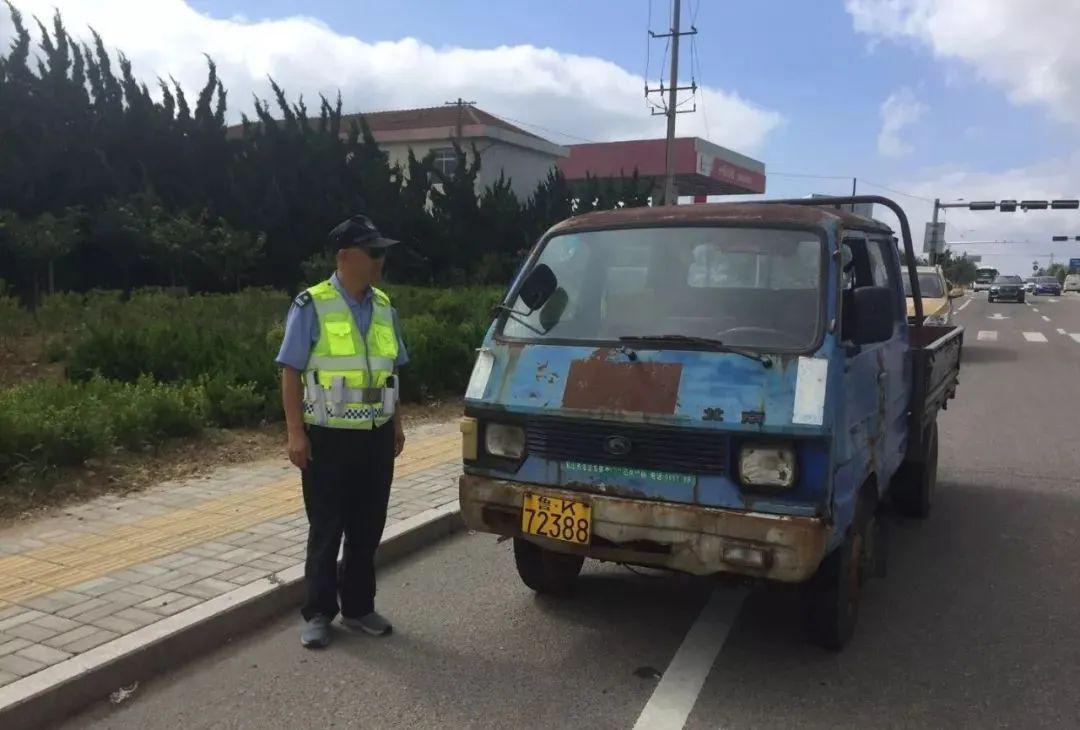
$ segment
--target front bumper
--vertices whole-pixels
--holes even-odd
[[[822,519],[767,514],[585,493],[465,474],[459,480],[461,512],[468,529],[514,537],[525,537],[520,530],[523,492],[588,502],[593,508],[593,543],[585,547],[530,535],[526,538],[549,549],[607,561],[659,567],[699,575],[734,573],[784,582],[803,582],[813,575],[825,554],[829,528]],[[724,560],[725,550],[742,547],[763,552],[766,558],[764,567],[753,567]]]
[[[1005,290],[991,291],[989,296],[993,296],[995,299],[1004,300],[1012,300],[1017,301],[1024,298],[1025,291],[1021,290],[1017,290]]]

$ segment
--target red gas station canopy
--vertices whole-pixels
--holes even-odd
[[[677,191],[680,196],[693,196],[765,193],[765,168],[763,163],[699,138],[674,139],[674,151]],[[666,147],[664,139],[650,139],[573,145],[569,146],[570,156],[557,163],[569,182],[585,181],[586,173],[593,177],[612,178],[632,174],[636,167],[640,176],[655,178],[657,187],[662,187],[665,170]]]

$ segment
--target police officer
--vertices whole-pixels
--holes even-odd
[[[310,287],[296,297],[288,313],[284,337],[276,362],[282,367],[282,399],[287,424],[289,460],[301,470],[303,493],[309,526],[305,572],[307,596],[302,612],[301,643],[308,648],[324,648],[330,641],[329,624],[340,611],[345,627],[379,636],[391,633],[391,623],[375,611],[374,556],[384,528],[395,457],[401,453],[405,440],[398,409],[398,368],[409,360],[389,297],[377,287],[388,248],[397,242],[383,237],[369,219],[357,214],[330,231],[330,245],[336,252],[336,271],[329,279]],[[343,535],[345,543],[340,568],[336,560]]]

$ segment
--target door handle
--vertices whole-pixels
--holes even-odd
[[[877,380],[878,382],[882,382],[885,380],[886,376],[886,372],[884,371],[880,371],[877,375]]]

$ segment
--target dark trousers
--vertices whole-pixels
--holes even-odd
[[[345,617],[358,618],[373,611],[376,588],[374,556],[384,530],[394,465],[394,428],[389,424],[370,431],[309,427],[312,460],[302,472],[303,494],[309,525],[305,571],[307,598],[302,611],[305,620],[319,613],[332,618],[340,611]],[[345,542],[340,569],[336,561],[343,535]]]

